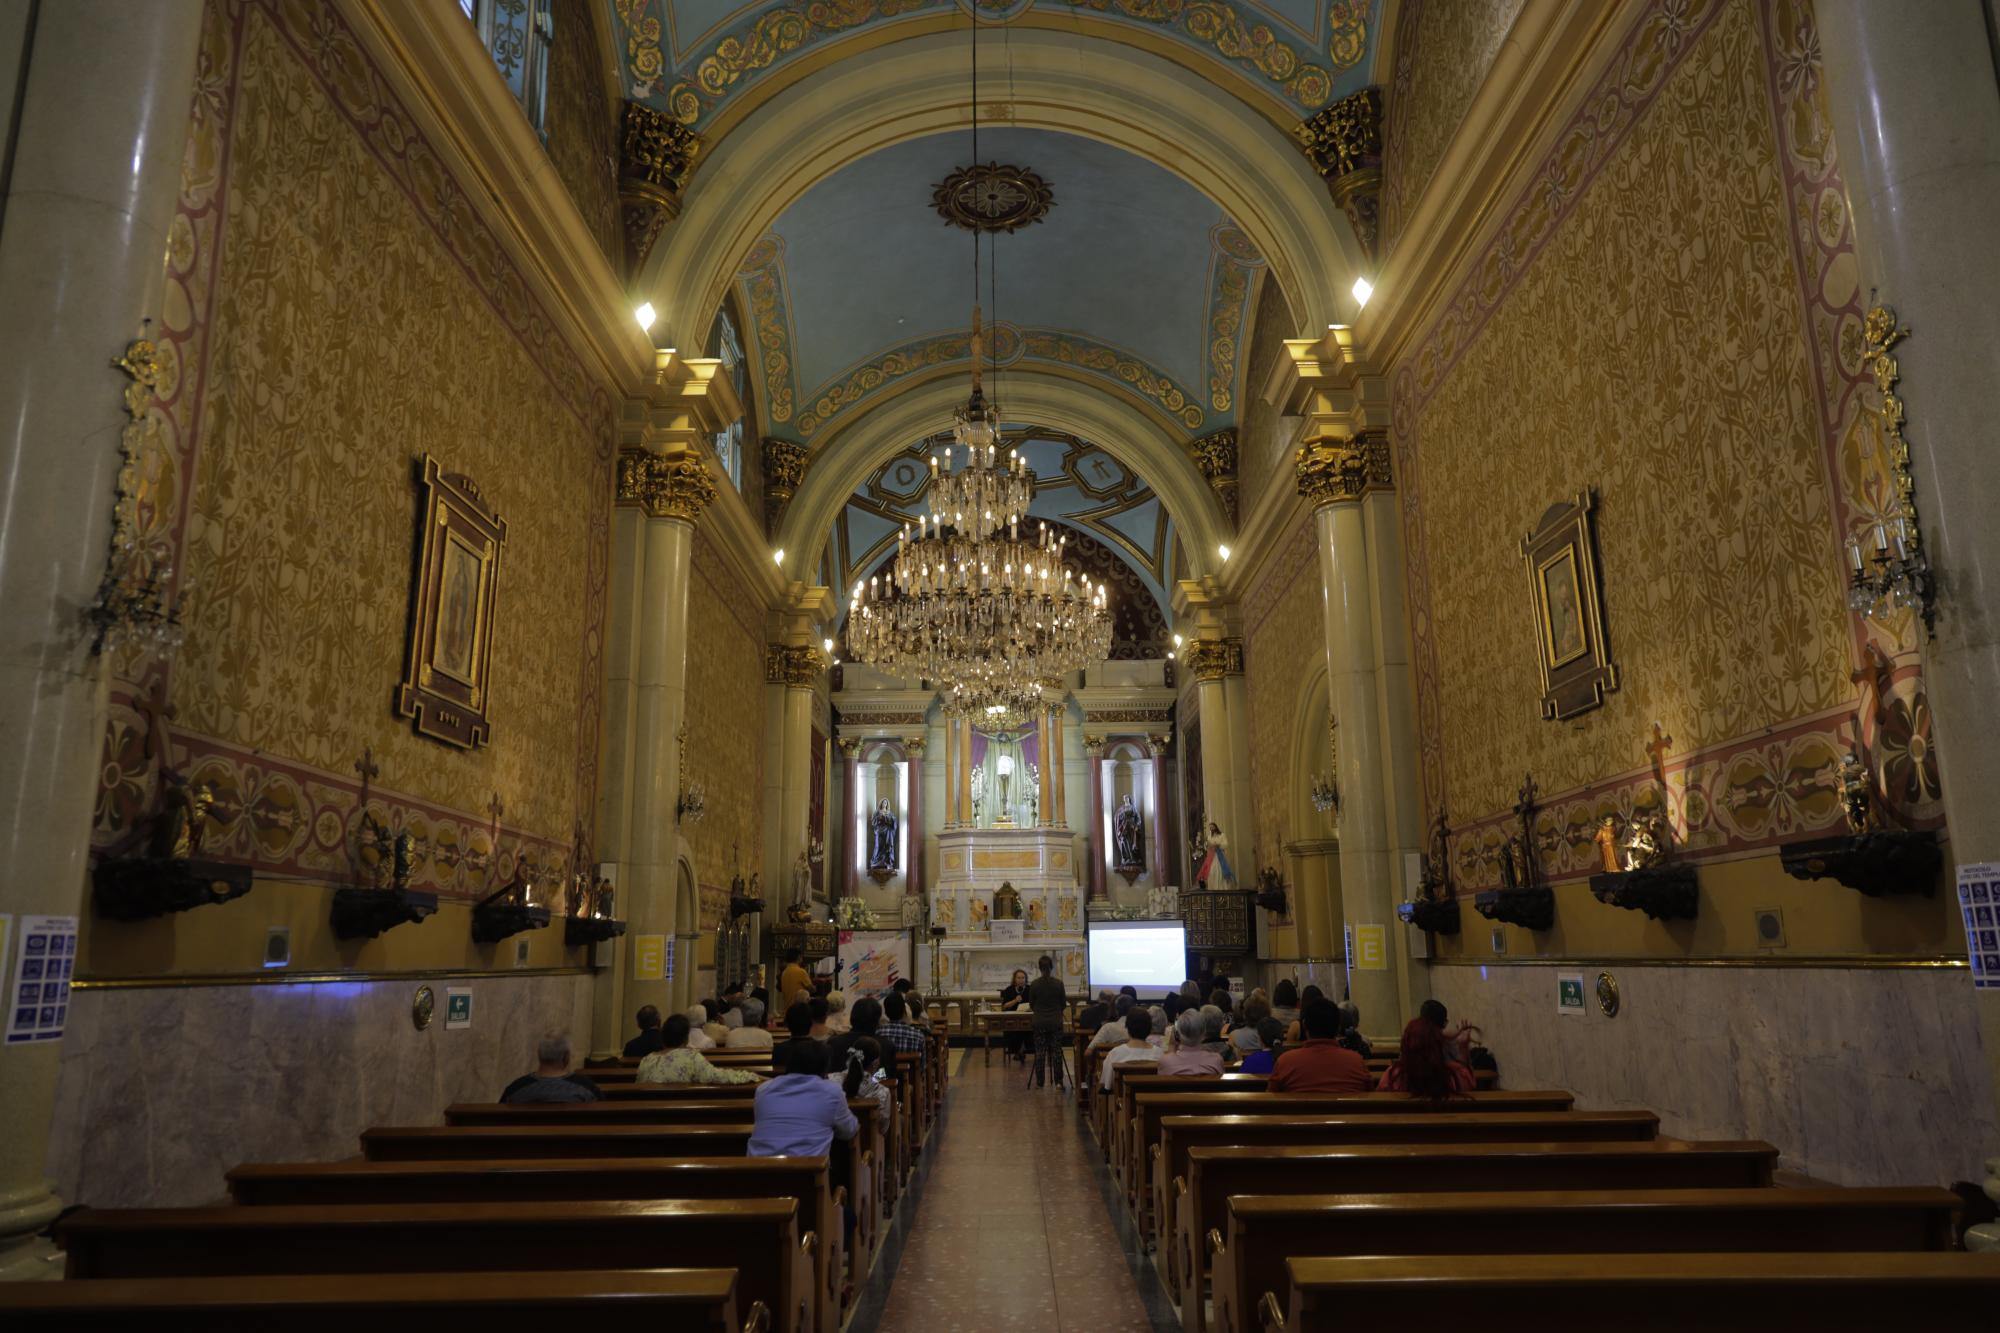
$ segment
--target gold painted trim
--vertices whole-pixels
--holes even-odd
[[[1969,961],[1964,958],[1913,956],[1790,956],[1671,959],[1602,956],[1434,958],[1423,960],[1433,966],[1539,966],[1605,968],[1613,965],[1625,968],[1635,967],[1804,968],[1860,970],[1968,969]]]
[[[77,978],[70,983],[72,991],[191,988],[224,986],[394,982],[591,975],[593,969],[586,967],[471,969],[347,972],[274,972],[249,974],[192,974],[184,976],[152,976],[121,978]]]

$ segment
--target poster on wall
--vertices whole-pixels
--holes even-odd
[[[63,1033],[77,946],[78,918],[71,916],[23,916],[16,923],[17,954],[9,986],[5,1040],[7,1046],[59,1040]]]
[[[1975,989],[2000,989],[2000,862],[1966,863],[1957,867],[1957,892],[1966,934],[1969,964]]]
[[[1380,924],[1356,924],[1354,928],[1355,952],[1355,970],[1368,971],[1386,971],[1389,967],[1387,952],[1387,927]]]
[[[858,997],[885,995],[897,980],[907,977],[914,979],[909,934],[902,932],[878,931],[841,931],[837,937],[838,965],[836,987],[846,994],[850,1006]]]
[[[664,979],[665,955],[665,936],[658,934],[632,936],[634,981],[659,981]]]

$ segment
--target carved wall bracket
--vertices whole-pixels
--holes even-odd
[[[637,275],[665,223],[678,215],[685,186],[700,148],[699,138],[686,127],[644,103],[626,100],[623,108],[619,190],[625,232],[627,276]]]
[[[762,452],[765,501],[768,530],[775,532],[783,512],[802,483],[809,461],[809,452],[805,446],[784,439],[768,438],[763,441]]]
[[[1363,249],[1372,264],[1378,259],[1379,196],[1382,182],[1381,89],[1370,86],[1339,100],[1296,127],[1294,135],[1328,186],[1334,202],[1346,214]]]
[[[1227,676],[1243,674],[1243,641],[1239,636],[1222,639],[1197,639],[1186,644],[1183,653],[1183,660],[1198,682],[1219,681]]]
[[[1197,439],[1191,446],[1194,461],[1211,488],[1216,493],[1232,523],[1238,518],[1238,437],[1235,429],[1223,429]]]

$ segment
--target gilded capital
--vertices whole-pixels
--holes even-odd
[[[1347,440],[1321,440],[1298,448],[1295,465],[1298,492],[1317,508],[1336,503],[1358,500],[1370,492],[1394,489],[1390,453],[1386,431],[1365,431]]]
[[[809,645],[789,645],[772,643],[766,647],[766,680],[768,684],[781,684],[791,688],[810,688],[815,685],[819,674],[827,665],[827,658],[819,648]]]
[[[1337,101],[1295,128],[1294,135],[1328,186],[1334,202],[1346,213],[1361,245],[1371,260],[1376,257],[1379,194],[1382,180],[1381,89],[1369,86]]]
[[[682,194],[700,148],[699,138],[685,126],[642,102],[627,100],[623,109],[619,189],[626,234],[627,276],[638,273],[664,224],[679,214]]]
[[[901,737],[901,742],[907,754],[913,758],[919,758],[925,753],[927,746],[927,736],[923,734]]]
[[[1183,650],[1183,660],[1197,681],[1205,683],[1219,681],[1227,676],[1243,674],[1243,641],[1239,636],[1222,639],[1198,639],[1188,643]]]
[[[617,503],[642,509],[653,518],[672,517],[694,522],[719,493],[699,455],[691,453],[664,456],[641,450],[624,450],[618,455]]]

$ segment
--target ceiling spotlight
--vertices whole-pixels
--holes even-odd
[[[833,638],[823,638],[823,649],[830,654],[833,649],[834,645]]]
[[[785,557],[785,551],[781,548],[774,551],[774,563],[780,566],[784,563]]]
[[[1184,642],[1183,636],[1177,633],[1172,636],[1175,648],[1181,647]]]
[[[1357,277],[1351,290],[1358,307],[1365,307],[1373,293],[1373,285],[1364,277]]]
[[[639,305],[635,310],[635,316],[642,330],[649,331],[656,320],[656,312],[651,303],[647,302]]]
[[[1226,562],[1230,559],[1231,551],[1227,545],[1219,545],[1217,550],[1222,561]]]

